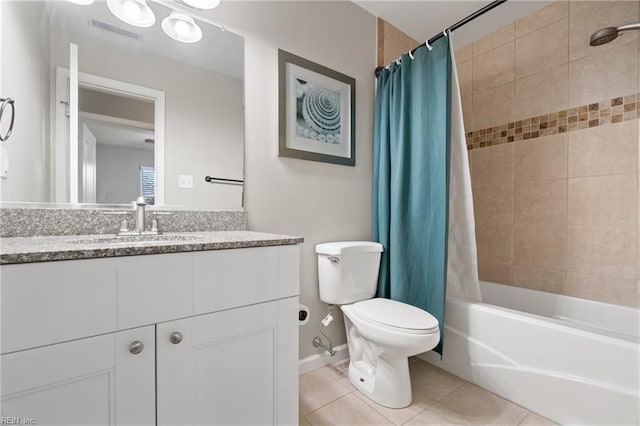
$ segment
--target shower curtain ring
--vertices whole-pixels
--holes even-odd
[[[446,37],[448,37],[448,31],[447,33],[448,27],[445,27],[443,31],[443,35]]]
[[[400,66],[401,64],[401,58],[399,58],[395,60],[396,65]]]
[[[411,50],[408,52],[408,55],[412,61],[414,58],[413,52]]]
[[[429,43],[428,39],[425,41],[425,45],[428,49],[430,52],[433,48],[432,47]]]

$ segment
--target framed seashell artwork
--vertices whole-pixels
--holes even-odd
[[[346,75],[300,57],[280,49],[278,49],[279,73],[279,156],[353,166],[355,165],[355,79]]]

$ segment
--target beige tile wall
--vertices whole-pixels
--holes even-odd
[[[466,131],[477,135],[480,128],[496,134],[504,129],[509,136],[516,132],[507,124],[529,119],[532,125],[541,116],[578,107],[578,122],[558,129],[558,134],[547,134],[540,129],[526,141],[516,136],[489,146],[475,144],[469,153],[471,161],[480,278],[485,280],[624,305],[640,306],[640,261],[639,132],[638,111],[640,76],[640,44],[637,32],[628,32],[611,43],[598,47],[588,46],[589,34],[600,28],[634,22],[640,20],[640,1],[614,1],[594,2],[578,0],[557,2],[529,16],[508,25],[456,51]],[[609,99],[625,97],[626,106],[617,106],[618,122],[610,125]],[[600,104],[600,112],[586,111],[585,105]]]
[[[377,61],[377,66],[385,66],[419,45],[420,43],[416,41],[392,25],[378,17],[377,26],[377,31],[378,39],[377,44],[378,48]]]

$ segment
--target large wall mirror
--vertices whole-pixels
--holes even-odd
[[[143,195],[149,204],[217,209],[237,209],[242,207],[244,138],[244,38],[214,24],[178,2],[168,1],[146,1],[156,17],[155,24],[145,29],[124,23],[110,12],[105,1],[97,0],[88,6],[65,1],[0,1],[0,39],[2,52],[0,96],[14,98],[16,108],[15,126],[10,139],[2,144],[3,158],[8,160],[9,172],[0,179],[2,202],[126,204]],[[173,12],[189,14],[202,31],[202,39],[194,43],[177,42],[162,31],[161,21]]]

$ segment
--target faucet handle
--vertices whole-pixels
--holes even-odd
[[[121,211],[106,211],[102,212],[103,214],[108,215],[123,215],[122,221],[120,222],[119,229],[116,235],[121,235],[121,234],[129,232],[128,225],[127,215],[129,214],[129,211],[125,211],[119,210]]]
[[[126,216],[120,223],[119,231],[118,231],[117,235],[121,235],[120,234],[129,232],[128,226],[128,222],[126,218]]]
[[[158,229],[158,222],[157,218],[154,217],[152,220],[150,231],[152,233],[156,234],[160,234],[160,233]]]
[[[152,216],[152,219],[150,232],[153,233],[160,234],[163,232],[160,232],[159,227],[158,216],[165,216],[175,214],[172,212],[165,212],[153,211],[151,212]]]

